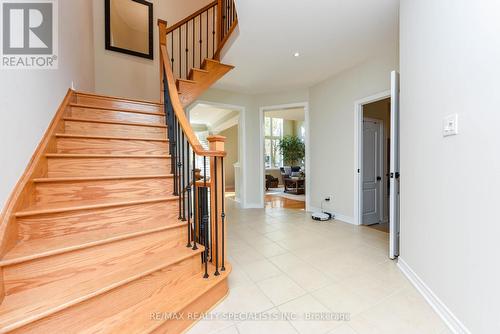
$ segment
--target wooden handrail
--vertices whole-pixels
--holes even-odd
[[[175,30],[189,21],[213,7],[217,5],[218,1],[216,0],[190,15],[189,16],[170,27],[165,30],[167,34]]]
[[[186,116],[180,100],[176,85],[176,83],[169,60],[168,52],[165,45],[161,45],[161,61],[166,74],[169,95],[173,109],[186,138],[193,150],[198,156],[215,157],[222,157],[226,156],[226,152],[222,151],[207,150],[202,146],[194,132]]]

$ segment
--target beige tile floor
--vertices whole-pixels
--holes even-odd
[[[195,325],[188,333],[247,334],[316,334],[393,334],[438,334],[451,333],[432,309],[401,273],[394,262],[388,259],[388,234],[369,228],[355,226],[338,221],[318,223],[311,220],[308,214],[301,210],[281,209],[260,209],[240,210],[231,199],[227,199],[228,258],[234,268],[229,278],[230,294],[212,310],[212,314],[240,313],[254,315],[280,316],[279,320],[206,320]],[[350,314],[349,319],[343,321],[333,320],[328,321],[304,319],[305,314],[330,314],[334,312]]]

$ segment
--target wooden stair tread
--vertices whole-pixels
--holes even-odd
[[[40,215],[52,214],[75,211],[91,210],[124,206],[128,206],[140,204],[155,203],[160,202],[175,201],[179,198],[174,196],[167,197],[163,197],[141,199],[122,201],[104,201],[102,200],[86,202],[83,206],[77,203],[73,205],[67,205],[61,206],[61,204],[44,204],[39,207],[33,206],[22,211],[16,212],[15,216],[19,218]]]
[[[56,153],[45,154],[47,158],[101,158],[105,159],[112,158],[142,158],[147,159],[154,158],[156,159],[160,158],[169,159],[172,157],[169,155],[152,155],[154,154],[146,155],[123,154],[76,154]]]
[[[158,139],[152,138],[138,137],[134,137],[112,136],[108,136],[90,135],[72,134],[62,133],[58,133],[55,137],[62,138],[71,138],[92,139],[100,139],[121,140],[126,140],[147,141],[166,142],[170,142],[169,141],[168,139]]]
[[[166,128],[166,124],[154,124],[146,123],[134,122],[114,121],[100,120],[83,118],[65,117],[63,119],[64,121],[81,122],[89,123],[110,124],[120,125],[137,126],[148,127],[161,128]]]
[[[147,115],[164,116],[165,116],[165,113],[159,112],[151,112],[139,110],[123,109],[125,108],[110,107],[94,105],[77,103],[71,103],[70,106],[71,107],[86,109],[94,109],[103,110],[114,111],[131,113],[135,113]]]
[[[124,101],[126,102],[142,104],[156,106],[163,106],[163,104],[161,103],[147,100],[139,99],[135,99],[124,97],[115,96],[107,95],[103,95],[89,92],[77,91],[75,92],[77,96],[84,96],[93,98],[98,99],[111,100]]]
[[[98,280],[87,276],[85,272],[74,275],[69,275],[51,283],[36,287],[6,296],[0,307],[0,327],[2,331],[9,331],[73,306],[117,288],[121,287],[185,259],[195,256],[203,251],[202,245],[196,252],[186,247],[184,243],[179,242],[175,248],[162,247],[159,245],[155,248],[148,245],[147,238],[144,238],[144,247],[152,249],[151,255],[141,261],[136,258],[126,259],[119,265],[108,265],[104,263],[98,263],[99,259],[95,260],[101,274]]]
[[[202,69],[206,67],[207,63],[211,63],[223,66],[228,68],[232,69],[236,68],[232,65],[230,65],[222,63],[219,61],[213,59],[205,58],[203,62],[202,63]]]
[[[141,231],[130,232],[125,225],[120,228],[92,231],[75,235],[67,235],[60,237],[45,239],[38,239],[21,241],[0,260],[0,267],[3,267],[42,258],[110,243],[137,237],[170,229],[186,225],[186,223],[177,220],[169,222],[158,221],[148,224],[140,224]]]
[[[226,279],[232,270],[231,264],[226,263],[226,271],[220,272],[220,276],[214,276],[215,266],[210,263],[208,266],[209,278],[203,279],[203,272],[197,274],[180,282],[178,289],[166,289],[161,287],[150,293],[150,297],[112,316],[105,319],[101,322],[92,326],[92,328],[99,328],[99,333],[125,333],[130,327],[133,318],[133,329],[140,329],[138,332],[146,334],[154,331],[168,320],[162,321],[151,321],[151,314],[155,313],[164,314],[171,314],[180,313],[191,304],[204,296],[208,292]],[[128,289],[138,289],[141,282],[135,282],[137,286],[132,285],[125,287]]]
[[[125,180],[144,179],[167,178],[173,178],[173,174],[160,174],[158,175],[142,175],[120,176],[112,176],[90,177],[73,177],[51,178],[37,178],[33,179],[33,183],[48,183],[71,182],[95,181],[116,180]]]
[[[201,72],[206,74],[210,73],[208,72],[210,71],[199,68],[191,68],[191,72]]]
[[[196,84],[199,82],[192,80],[186,79],[182,79],[181,78],[177,79],[177,82],[181,82],[191,84]]]

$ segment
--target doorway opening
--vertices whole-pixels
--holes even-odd
[[[399,126],[400,113],[399,106],[400,83],[398,71],[391,71],[391,90],[370,96],[355,102],[354,123],[355,130],[354,147],[355,156],[354,191],[355,223],[359,225],[371,225],[376,228],[388,231],[389,249],[389,258],[394,259],[399,256],[400,242],[400,150],[399,141],[400,137]]]
[[[382,100],[363,105],[363,131],[362,154],[363,159],[362,172],[362,190],[363,204],[361,221],[362,225],[368,226],[384,232],[389,233],[389,203],[390,183],[389,179],[390,171],[390,150],[391,102],[390,97]]]
[[[207,139],[209,136],[218,135],[226,137],[225,146],[225,150],[227,154],[224,160],[225,169],[224,170],[225,192],[226,198],[237,202],[243,207],[245,207],[245,188],[246,182],[243,170],[245,163],[244,108],[236,106],[215,103],[202,101],[197,101],[188,111],[191,125],[202,146],[208,149],[208,143]],[[197,166],[202,166],[203,162],[202,158],[197,162]],[[209,162],[205,168],[209,169]]]
[[[261,162],[262,174],[261,193],[262,207],[269,208],[280,208],[306,210],[309,202],[308,184],[309,180],[306,171],[309,156],[308,147],[309,138],[308,127],[308,103],[298,103],[296,104],[264,107],[260,109],[261,127]]]

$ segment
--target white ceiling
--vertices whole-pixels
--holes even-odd
[[[292,108],[288,109],[283,109],[264,112],[266,117],[281,118],[287,120],[300,121],[304,121],[305,117],[305,113],[304,108]]]
[[[222,60],[237,67],[218,82],[216,87],[251,94],[274,92],[309,87],[329,77],[363,62],[388,48],[394,48],[398,40],[398,20],[399,0],[236,0],[239,20],[239,35]],[[294,52],[300,52],[300,57],[293,57]]]
[[[225,122],[233,118],[238,118],[239,114],[238,112],[231,109],[222,108],[206,104],[200,103],[191,108],[189,113],[190,119],[190,123],[195,124],[208,126],[206,127],[211,128],[216,128],[221,122]]]

